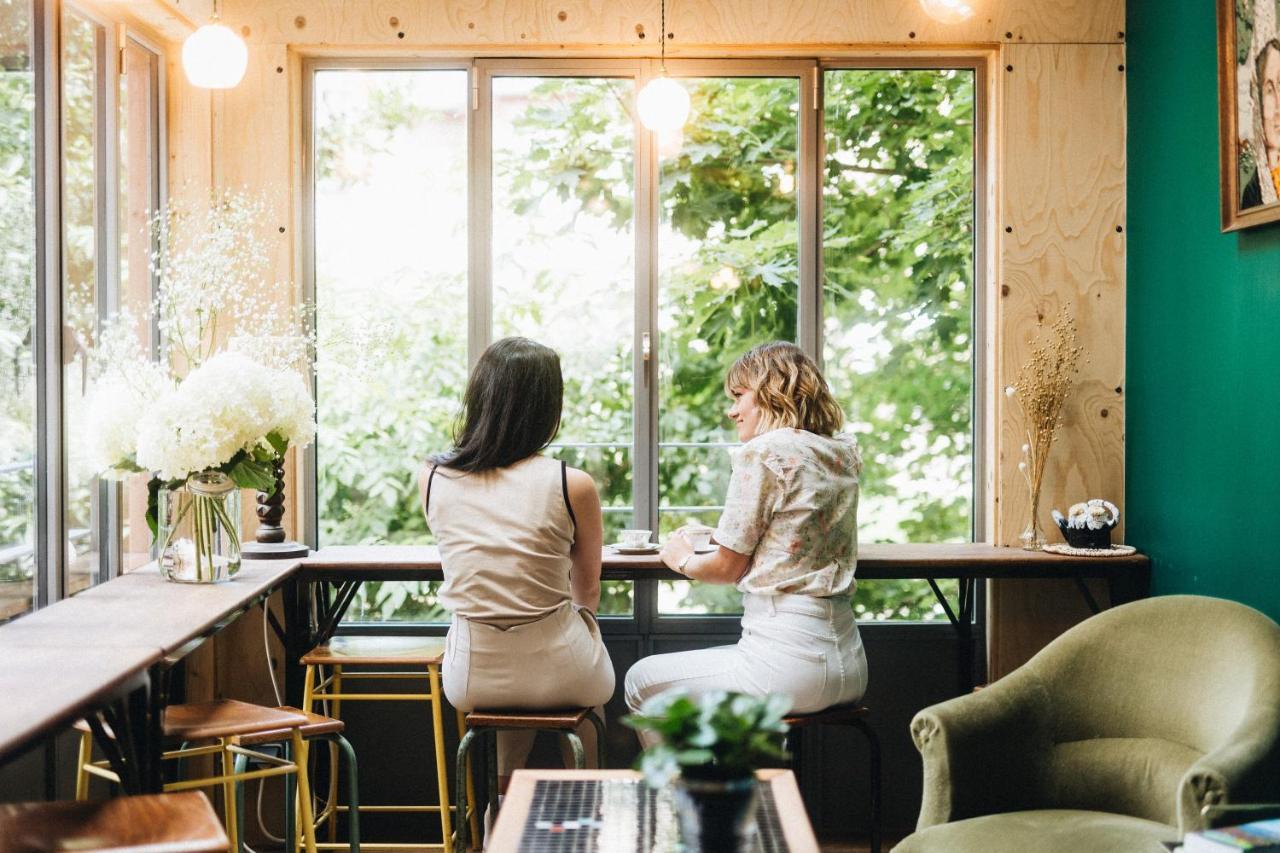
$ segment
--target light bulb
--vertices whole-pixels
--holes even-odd
[[[956,24],[961,23],[973,16],[974,10],[971,4],[965,0],[919,0],[924,12],[934,19],[944,24]]]
[[[637,106],[642,124],[650,130],[660,133],[668,133],[680,130],[687,120],[690,110],[690,98],[686,89],[674,80],[663,76],[652,80],[638,93]]]
[[[247,66],[248,55],[246,43],[229,28],[219,23],[212,23],[203,26],[187,37],[182,47],[182,63],[188,79],[194,86],[212,89],[225,89],[235,87],[243,77]]]

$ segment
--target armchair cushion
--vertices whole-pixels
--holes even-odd
[[[1164,824],[1121,815],[1079,810],[1033,810],[977,817],[936,826],[916,832],[893,849],[893,853],[1036,853],[1133,853],[1137,851],[1158,851],[1162,842],[1180,838],[1176,829]]]

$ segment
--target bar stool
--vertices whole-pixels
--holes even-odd
[[[131,796],[95,802],[55,802],[0,804],[0,853],[30,853],[34,851],[63,851],[110,850],[114,853],[223,853],[229,849],[229,840],[204,793],[193,791],[184,793]]]
[[[353,853],[359,853],[360,849],[358,805],[359,801],[358,770],[355,752],[350,743],[343,736],[344,724],[341,720],[303,711],[283,705],[278,710],[301,714],[308,720],[300,729],[307,755],[302,757],[303,763],[309,759],[312,741],[326,741],[344,757],[347,770],[347,791],[349,803],[357,808],[348,814],[348,842],[344,844],[332,841],[337,809],[337,773],[331,772],[329,782],[329,792],[324,810],[314,817],[314,827],[318,829],[327,824],[330,830],[330,841],[314,843],[317,849],[339,849],[345,847]],[[291,737],[287,728],[238,736],[234,739],[239,746],[251,747],[282,742],[284,750],[289,750]],[[290,835],[285,849],[291,853],[296,847],[300,831],[294,820],[296,793],[291,777],[286,777],[285,808],[285,826]],[[237,830],[243,850],[243,784],[236,784],[236,813],[239,818]],[[243,773],[249,760],[247,755],[239,754],[236,759],[235,770],[237,774]]]
[[[310,790],[307,777],[306,748],[301,735],[301,727],[307,723],[307,717],[297,711],[268,708],[234,700],[218,700],[210,702],[173,705],[165,709],[162,725],[164,739],[179,746],[162,754],[165,760],[180,760],[201,756],[218,756],[221,761],[219,775],[178,780],[163,785],[166,792],[221,786],[224,794],[226,826],[232,849],[239,850],[236,786],[245,781],[295,773],[300,797],[306,853],[315,853]],[[87,800],[89,776],[93,775],[119,784],[120,779],[105,760],[94,761],[92,757],[93,741],[92,730],[83,719],[74,726],[81,732],[76,787],[76,800]],[[294,754],[303,760],[293,761],[248,749],[234,742],[236,737],[266,731],[286,731]],[[265,766],[237,774],[233,768],[234,758],[241,754]],[[186,743],[215,742],[192,747]],[[108,736],[114,735],[104,727]]]
[[[440,674],[445,642],[444,637],[385,637],[353,636],[333,638],[329,644],[317,647],[300,659],[305,669],[303,709],[310,712],[317,711],[317,703],[332,703],[326,714],[340,720],[342,703],[361,701],[421,701],[430,704],[439,800],[438,805],[334,805],[339,812],[439,812],[443,851],[453,852],[453,808],[449,800],[448,756],[444,744],[444,698]],[[427,678],[427,692],[350,692],[345,686],[350,682],[369,680],[398,680]],[[379,844],[374,845],[381,849],[418,848],[423,844]],[[458,735],[464,737],[465,723],[461,712],[455,712]],[[468,814],[464,808],[456,813],[476,825],[475,810]],[[384,671],[387,666],[418,668],[422,671]],[[470,770],[466,767],[466,783],[474,798]],[[336,776],[336,758],[331,758],[331,779]],[[333,836],[334,824],[329,822],[330,841]]]
[[[878,737],[865,720],[870,711],[865,705],[852,703],[833,706],[817,712],[791,715],[784,718],[784,722],[790,727],[786,737],[786,747],[792,758],[792,769],[799,782],[800,768],[800,742],[801,734],[805,728],[822,725],[851,727],[859,730],[866,738],[870,751],[871,831],[871,853],[881,853],[881,755]]]
[[[457,784],[459,808],[464,809],[475,802],[474,789],[468,778],[465,797],[463,771],[468,765],[468,754],[475,736],[489,734],[487,789],[488,805],[496,811],[498,791],[497,733],[501,731],[547,731],[563,735],[568,739],[574,755],[575,769],[585,769],[585,750],[576,729],[585,721],[589,719],[596,731],[598,767],[605,767],[605,733],[603,721],[589,708],[546,711],[522,710],[489,711],[485,710],[472,711],[466,715],[467,732],[459,744],[457,759]],[[457,848],[464,853],[469,849],[465,825],[459,825]],[[478,838],[478,830],[473,819],[471,828],[473,835]],[[478,808],[473,804],[469,810],[473,816],[478,813]]]

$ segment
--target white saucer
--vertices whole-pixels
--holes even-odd
[[[649,543],[645,545],[636,547],[627,545],[623,543],[613,543],[607,546],[619,554],[628,555],[635,555],[652,554],[657,553],[660,549],[660,545],[656,543]]]

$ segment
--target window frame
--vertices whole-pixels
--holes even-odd
[[[67,464],[68,438],[63,376],[63,253],[62,86],[63,14],[75,14],[94,27],[97,76],[95,83],[95,300],[97,320],[104,319],[119,306],[119,168],[120,49],[130,42],[150,53],[149,203],[159,210],[167,195],[166,73],[163,49],[151,39],[92,7],[67,0],[31,0],[34,90],[33,198],[36,224],[34,261],[33,372],[36,389],[34,473],[35,488],[34,535],[35,564],[31,610],[42,609],[68,596],[70,590],[67,542],[68,469]],[[100,546],[95,563],[90,568],[91,585],[117,576],[121,569],[120,485],[99,479],[93,494],[96,532]],[[155,274],[148,273],[154,293]]]
[[[823,93],[825,71],[868,69],[951,69],[972,71],[974,91],[974,213],[972,301],[972,433],[971,541],[984,541],[990,512],[987,467],[989,326],[986,296],[990,280],[990,253],[988,248],[989,62],[984,52],[961,52],[924,56],[834,56],[671,59],[664,67],[669,77],[796,77],[800,88],[797,173],[798,281],[797,343],[821,364],[824,271],[822,267]],[[314,307],[316,297],[313,79],[318,71],[467,69],[472,93],[468,121],[468,371],[492,339],[492,80],[498,77],[596,76],[635,79],[636,91],[663,72],[657,59],[560,58],[471,56],[443,58],[312,55],[301,59],[301,238],[299,250],[303,298]],[[653,133],[644,131],[635,117],[635,309],[633,359],[633,502],[635,522],[659,530],[658,459],[658,383],[659,161]],[[681,635],[725,632],[727,620],[737,622],[739,614],[677,614],[657,612],[658,580],[640,580],[633,583],[633,613],[600,617],[604,633]],[[301,453],[298,511],[303,541],[314,548],[318,545],[317,458],[314,444]],[[378,632],[378,623],[350,625],[357,632]],[[645,360],[642,342],[647,334],[653,358]],[[396,630],[433,624],[396,622]],[[977,620],[984,620],[981,595]]]

